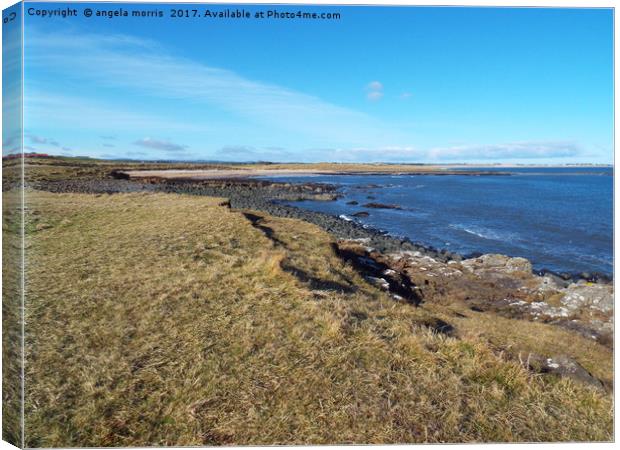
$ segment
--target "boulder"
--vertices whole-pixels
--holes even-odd
[[[400,206],[392,204],[387,204],[372,202],[362,205],[367,208],[384,209],[396,209],[398,210],[403,209]]]
[[[613,310],[613,287],[612,285],[580,281],[569,285],[562,300],[563,305],[569,309],[576,310],[587,307],[597,310],[604,313],[611,313]]]
[[[456,335],[456,331],[454,327],[450,324],[438,318],[432,318],[425,320],[422,324],[423,326],[432,330],[437,333],[445,335],[450,337],[454,337]]]
[[[531,264],[527,259],[518,257],[512,258],[504,255],[496,254],[485,254],[476,258],[468,259],[462,262],[463,266],[472,272],[479,272],[492,270],[505,273],[509,273],[522,272],[528,274],[532,274],[532,268]]]
[[[530,354],[527,360],[530,369],[542,373],[548,373],[572,379],[572,380],[586,384],[602,390],[603,386],[599,379],[594,377],[574,359],[566,355],[559,355],[551,357],[545,357],[535,354]]]

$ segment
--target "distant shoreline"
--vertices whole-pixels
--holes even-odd
[[[8,161],[18,159],[22,156],[29,159],[37,159],[43,161],[49,159],[55,162],[62,161],[77,163],[81,162],[119,164],[170,164],[192,166],[212,166],[236,168],[279,167],[304,167],[308,169],[315,167],[330,167],[334,170],[343,170],[342,166],[363,168],[371,167],[388,170],[396,167],[400,167],[410,170],[414,169],[423,171],[468,168],[466,169],[488,168],[614,168],[614,163],[583,163],[547,164],[537,163],[525,164],[507,162],[503,163],[434,163],[412,162],[381,162],[377,161],[359,162],[329,162],[325,161],[307,162],[249,161],[195,160],[135,159],[124,158],[110,159],[85,156],[66,156],[32,152],[22,154],[18,153],[3,155],[3,161]]]
[[[403,170],[401,166],[392,170],[387,166],[383,166],[378,170],[364,166],[357,169],[340,170],[316,168],[301,169],[297,168],[282,168],[268,169],[248,167],[250,168],[195,169],[134,170],[117,171],[126,175],[132,179],[143,179],[194,180],[241,179],[257,177],[274,177],[281,176],[298,177],[318,175],[446,175],[487,176],[500,176],[509,175],[508,173],[489,171],[473,171],[463,172],[441,167],[434,167],[423,170]]]
[[[613,166],[599,165],[577,165],[555,166],[533,165],[526,166],[504,165],[474,166],[461,165],[447,166],[423,166],[413,165],[409,166],[382,164],[378,165],[362,164],[347,164],[343,167],[331,163],[327,164],[277,164],[272,168],[268,165],[255,165],[232,167],[223,167],[203,169],[160,169],[138,170],[118,170],[117,172],[127,175],[131,179],[147,179],[190,180],[194,181],[228,179],[247,179],[257,177],[276,177],[280,176],[295,177],[330,175],[430,175],[493,176],[509,176],[513,173],[500,171],[480,170],[475,169],[489,169],[493,168],[506,169],[586,169],[614,168]]]

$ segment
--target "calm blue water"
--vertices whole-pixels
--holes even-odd
[[[413,241],[463,254],[474,252],[497,253],[528,258],[537,269],[545,268],[560,272],[594,271],[613,274],[613,170],[609,168],[520,168],[516,169],[490,169],[505,172],[510,172],[512,176],[493,176],[353,175],[292,177],[270,177],[271,180],[294,182],[321,182],[339,185],[344,197],[334,202],[308,201],[290,203],[296,206],[339,216],[368,211],[371,216],[354,220],[399,236],[405,236]],[[401,210],[363,208],[362,204],[375,202],[400,205]],[[358,206],[346,205],[352,200],[360,202]]]

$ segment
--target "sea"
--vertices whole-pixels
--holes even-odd
[[[470,168],[462,170],[501,172],[507,176],[427,175],[324,175],[267,177],[271,180],[293,183],[326,183],[336,185],[343,197],[335,201],[311,201],[289,202],[290,205],[337,216],[383,231],[391,235],[409,239],[416,243],[465,255],[480,253],[497,253],[528,258],[536,269],[572,273],[593,272],[613,276],[613,167],[515,168]],[[377,209],[362,206],[371,202],[396,205],[401,209]],[[368,217],[354,217],[360,211],[369,213]],[[347,204],[354,200],[358,205]]]

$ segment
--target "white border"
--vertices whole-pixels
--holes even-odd
[[[353,0],[315,0],[311,1],[279,0],[264,1],[252,0],[227,0],[196,2],[177,0],[135,0],[133,1],[112,1],[104,3],[179,3],[228,4],[301,4],[334,5],[421,6],[465,6],[512,7],[598,7],[615,8],[619,2],[615,0],[541,0],[517,1],[495,0],[479,0],[471,2],[461,2],[445,0],[427,0],[423,1],[407,0],[377,0],[373,1]],[[461,446],[465,448],[481,448],[489,450],[498,450],[506,446],[516,449],[526,448],[526,446],[535,446],[539,449],[553,449],[564,448],[577,450],[586,446],[597,449],[611,449],[616,447],[614,443],[579,443],[529,444],[510,444],[450,444]],[[620,184],[614,173],[614,255],[618,254],[619,246],[616,226],[620,213],[615,207],[615,194]],[[616,53],[618,46],[618,37],[615,32],[617,20],[614,11],[614,87],[617,80],[617,62]],[[419,448],[422,444],[413,445],[376,445],[371,448],[386,450],[392,448]],[[329,448],[346,450],[353,449],[361,449],[367,446],[355,445],[349,446],[329,446]],[[4,9],[16,3],[16,1],[0,0],[0,5]],[[6,442],[0,440],[0,450],[16,448]],[[315,448],[306,446],[283,446],[278,448],[296,450],[303,448]],[[614,422],[614,436],[618,426],[618,415],[615,411]],[[615,142],[615,131],[618,126],[618,118],[614,113],[614,144]],[[617,277],[614,277],[614,293],[618,291],[619,283]],[[619,104],[614,91],[614,112]],[[45,0],[50,3],[68,3],[61,0]],[[617,367],[617,353],[614,351],[614,368]],[[444,447],[449,444],[423,444]],[[614,372],[615,386],[617,386],[617,371]],[[274,447],[261,447],[247,447],[248,448],[267,449]],[[180,449],[185,447],[165,447],[172,449]],[[88,0],[74,3],[89,3]],[[614,146],[614,168],[616,151]]]

